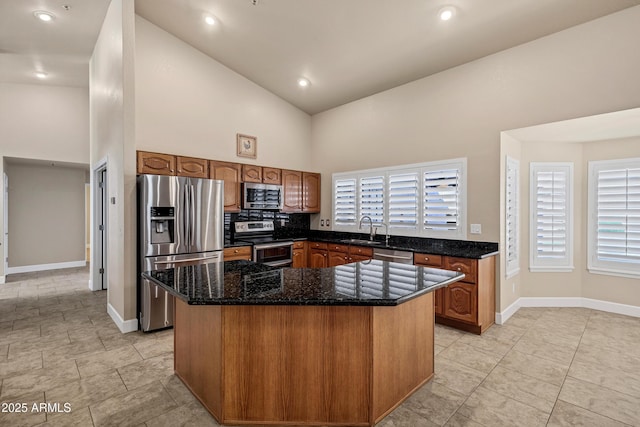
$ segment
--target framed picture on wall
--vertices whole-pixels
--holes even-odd
[[[245,157],[255,159],[257,158],[257,137],[241,134],[237,134],[237,156],[241,157]]]

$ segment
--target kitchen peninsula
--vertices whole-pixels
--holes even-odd
[[[218,421],[225,424],[332,425],[374,425],[433,376],[434,291],[464,278],[460,272],[373,260],[328,268],[312,269],[275,268],[247,261],[232,261],[180,267],[142,274],[175,296],[174,351],[175,372]]]

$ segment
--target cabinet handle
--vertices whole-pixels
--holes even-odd
[[[461,267],[459,267],[458,266],[457,271],[461,271]]]
[[[323,254],[324,257],[327,257],[327,254]]]
[[[239,250],[235,249],[237,250],[234,250],[235,255],[236,254],[239,253]]]
[[[429,261],[429,258],[428,257],[424,257],[425,262],[426,261]]]

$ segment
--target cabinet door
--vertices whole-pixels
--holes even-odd
[[[464,273],[466,277],[461,281],[463,282],[475,284],[477,281],[477,260],[473,259],[462,258],[448,257],[444,257],[444,268],[448,270],[456,271]]]
[[[151,152],[137,151],[137,174],[144,174],[169,175],[175,175],[176,167],[176,157],[172,155]]]
[[[347,255],[343,252],[337,252],[329,251],[328,254],[329,261],[328,262],[328,266],[331,267],[347,264],[348,263],[348,259]]]
[[[324,268],[328,266],[328,262],[327,257],[328,259],[327,251],[325,250],[311,249],[309,259],[309,268]]]
[[[196,158],[177,156],[177,176],[183,176],[197,178],[209,178],[209,169],[208,160]]]
[[[303,212],[316,213],[320,212],[320,174],[316,173],[302,172],[303,189],[302,208]]]
[[[242,182],[262,183],[262,168],[261,166],[242,164]]]
[[[477,290],[476,286],[460,282],[456,282],[443,289],[445,292],[444,297],[444,316],[454,319],[456,319],[471,323],[477,323]]]
[[[271,184],[278,185],[282,184],[281,169],[266,167],[262,167],[262,182],[266,184]]]
[[[305,268],[306,266],[306,261],[304,256],[305,252],[304,249],[295,249],[293,250],[292,261],[292,267],[295,268]]]
[[[240,185],[241,179],[241,165],[236,163],[210,161],[210,179],[224,180],[224,212],[239,212],[241,208],[241,200],[242,198]]]
[[[302,209],[302,173],[298,171],[286,170],[282,170],[282,182],[284,195],[283,212],[300,212]]]

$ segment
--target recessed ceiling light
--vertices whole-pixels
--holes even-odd
[[[45,79],[48,75],[49,74],[43,71],[35,71],[34,74],[37,78],[41,79]]]
[[[55,15],[49,12],[45,11],[34,11],[33,14],[36,18],[40,20],[45,22],[49,22],[53,20],[55,17]]]
[[[298,85],[301,87],[307,87],[311,85],[311,82],[306,78],[299,78],[297,81]]]
[[[205,22],[209,25],[212,26],[216,24],[216,20],[213,16],[209,15],[208,14],[205,18]]]
[[[456,12],[456,9],[452,6],[448,6],[443,8],[438,12],[439,19],[443,21],[447,21],[451,19],[455,16]]]

